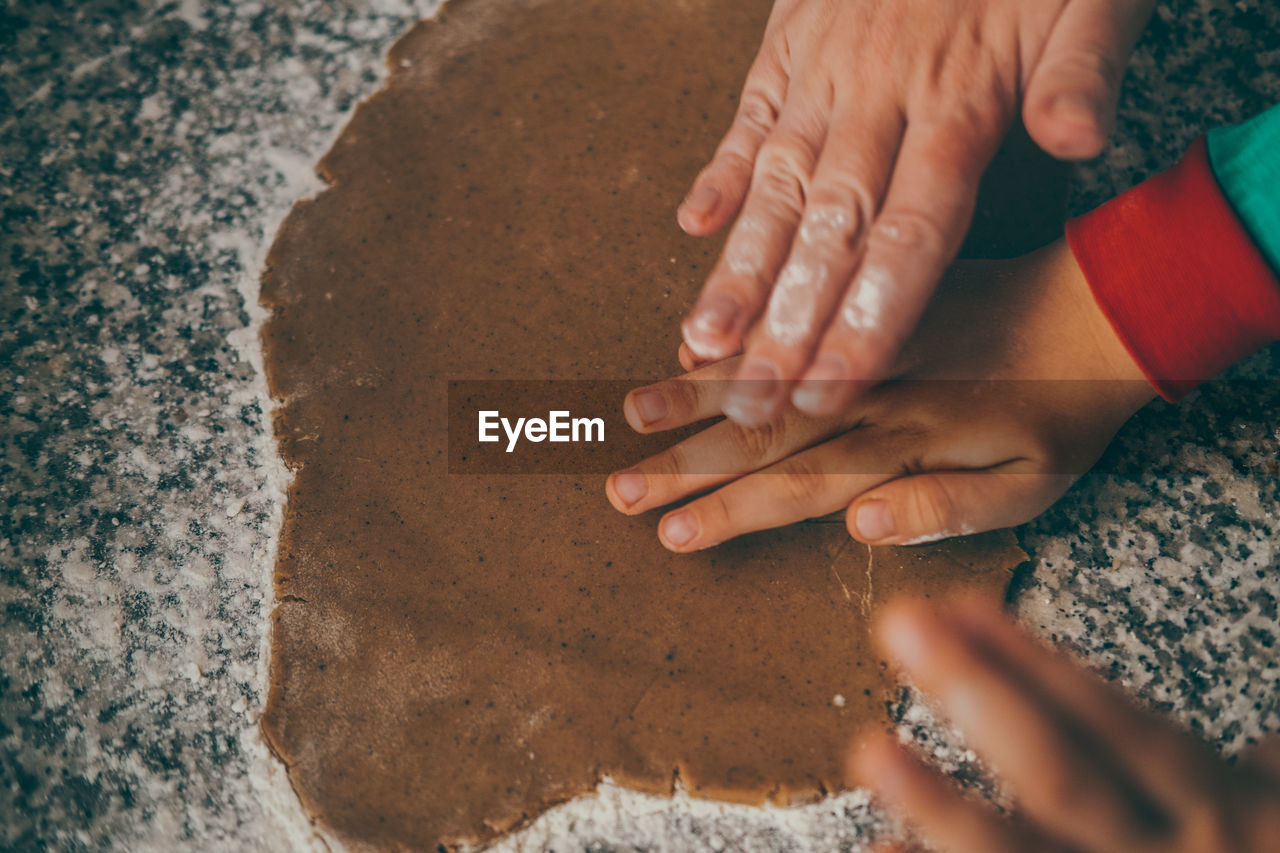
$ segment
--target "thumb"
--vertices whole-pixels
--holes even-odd
[[[1023,120],[1030,135],[1047,153],[1062,159],[1087,159],[1101,153],[1112,128],[1123,75],[1134,45],[1154,8],[1154,0],[1069,0],[1055,23],[1039,61],[1034,66],[1024,97]]]
[[[906,545],[917,544],[1021,524],[1040,514],[1068,489],[1076,478],[1070,475],[984,470],[971,470],[922,474],[891,481],[860,496],[847,510],[846,521],[851,536],[865,543]]]

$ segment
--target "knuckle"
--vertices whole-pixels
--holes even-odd
[[[785,374],[794,375],[803,369],[814,339],[821,329],[815,327],[819,318],[818,292],[827,286],[830,271],[825,263],[793,257],[782,269],[771,292],[762,323],[764,334],[773,345],[774,358]]]
[[[722,268],[733,276],[744,277],[751,282],[744,293],[740,284],[731,279],[720,281],[717,286],[723,288],[726,293],[733,293],[741,304],[759,304],[765,289],[765,266],[770,253],[770,247],[768,242],[769,230],[766,220],[756,213],[747,213],[740,217],[732,231],[721,258]]]
[[[761,194],[770,199],[785,204],[791,213],[799,214],[807,194],[813,156],[804,143],[793,138],[785,140],[765,142],[756,160],[753,182]]]
[[[725,381],[722,379],[708,378],[689,379],[691,402],[690,417],[695,416],[700,419],[711,416],[719,409],[723,395]]]
[[[638,466],[652,484],[661,484],[665,487],[671,478],[681,476],[685,473],[687,464],[687,450],[681,445],[676,445],[647,460],[642,466]]]
[[[1125,69],[1117,60],[1108,46],[1101,43],[1084,43],[1077,46],[1057,59],[1051,68],[1054,73],[1073,76],[1092,76],[1100,79],[1109,87],[1115,88],[1119,86]]]
[[[709,179],[717,173],[722,173],[726,172],[735,174],[740,180],[744,180],[751,175],[754,165],[753,150],[741,140],[731,136],[726,138],[717,151],[712,161],[708,166],[699,176],[698,181]]]
[[[948,245],[946,230],[933,213],[913,209],[899,208],[883,211],[872,227],[872,238],[887,248],[916,255],[939,256],[947,253]]]
[[[1004,138],[1017,110],[1017,101],[1008,99],[1004,93],[992,91],[983,96],[975,93],[953,98],[933,109],[942,116],[935,120],[921,121],[917,129],[922,138],[915,142],[912,168],[940,185],[941,189],[952,193],[959,187],[974,195],[982,174]]]
[[[955,515],[954,499],[940,478],[932,476],[919,477],[915,488],[911,490],[907,508],[909,517],[916,523],[912,526],[918,531],[931,532],[948,530]]]
[[[739,456],[755,462],[773,459],[777,452],[781,434],[774,424],[766,423],[753,428],[745,428],[735,424],[731,433],[731,439]]]
[[[682,422],[696,416],[701,410],[703,399],[702,382],[692,379],[683,379],[672,383],[664,390],[669,409],[664,419],[668,422]]]
[[[744,91],[737,110],[736,121],[742,128],[755,134],[763,134],[771,130],[776,123],[779,113],[778,105],[760,89],[750,88]]]
[[[934,147],[945,162],[963,162],[968,167],[977,154],[978,146],[971,144],[956,144],[956,140],[973,141],[984,140],[994,145],[1003,137],[1016,110],[1016,99],[1008,95],[1003,87],[997,86],[980,95],[981,88],[951,108],[951,114],[943,124],[944,130]]]
[[[826,492],[827,474],[815,469],[808,463],[793,459],[779,474],[778,483],[783,501],[795,505],[811,505],[822,500]]]
[[[671,447],[666,453],[659,457],[662,461],[662,469],[660,473],[666,477],[675,480],[682,479],[692,473],[693,465],[693,459],[688,446],[682,442]]]
[[[957,29],[946,47],[919,64],[914,81],[913,100],[925,116],[945,116],[944,124],[965,126],[972,132],[1002,136],[1004,124],[1015,114],[1018,101],[1019,83],[1017,72],[989,48],[989,34],[981,21],[970,19],[968,25]]]
[[[733,520],[733,513],[731,505],[726,497],[724,488],[711,493],[689,505],[689,510],[695,514],[699,521],[702,539],[719,539],[722,531],[731,525]]]
[[[865,185],[852,176],[847,176],[833,179],[821,188],[815,188],[803,216],[798,234],[802,242],[817,244],[836,244],[843,248],[852,248],[860,236],[865,223],[871,220],[874,203]]]

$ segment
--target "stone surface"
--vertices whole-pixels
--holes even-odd
[[[310,171],[357,100],[377,90],[385,49],[434,2],[140,3],[10,3],[0,8],[0,284],[0,498],[0,847],[8,849],[304,849],[319,843],[258,736],[274,548],[285,474],[275,460],[257,349],[256,275],[275,226],[293,201],[319,188]],[[1048,514],[1019,532],[1034,561],[1018,601],[1026,620],[1230,752],[1280,725],[1277,634],[1280,433],[1274,427],[1280,354],[1273,348],[1177,407],[1155,403],[1134,419],[1108,457]],[[1130,71],[1115,140],[1103,158],[1080,169],[1076,209],[1084,209],[1172,163],[1196,132],[1258,112],[1280,99],[1280,9],[1268,2],[1162,2]],[[705,850],[853,848],[877,819],[858,795],[792,812],[644,798],[607,787],[600,799],[569,803],[529,828],[507,846],[564,849],[666,845]],[[964,775],[972,772],[971,757],[909,700],[901,724]]]

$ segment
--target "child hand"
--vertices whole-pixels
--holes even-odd
[[[997,528],[1027,521],[1045,509],[1090,467],[1125,420],[1154,394],[1097,307],[1068,247],[1061,241],[1016,261],[965,263],[953,268],[893,372],[894,380],[869,390],[857,403],[837,415],[815,419],[790,410],[757,430],[724,420],[607,480],[608,499],[621,511],[632,515],[701,494],[660,521],[662,543],[678,552],[705,548],[750,531],[780,526],[847,508],[847,526],[854,537],[873,544],[902,544]],[[630,424],[641,433],[676,428],[717,416],[736,363],[731,360],[701,367],[686,376],[632,391],[623,407]]]
[[[723,359],[747,349],[736,375],[749,382],[735,386],[721,404],[742,425],[757,426],[773,417],[801,378],[832,380],[833,397],[797,396],[796,406],[814,415],[834,413],[849,403],[858,379],[883,379],[960,244],[971,216],[980,177],[1020,107],[1029,133],[1049,153],[1068,159],[1099,154],[1107,134],[1129,53],[1154,4],[1149,0],[1060,0],[1030,3],[1009,0],[864,0],[854,3],[825,0],[778,0],[743,90],[736,119],[679,209],[679,223],[692,235],[710,235],[738,216],[720,260],[683,327],[685,341],[701,359]]]
[[[886,609],[878,626],[878,638],[920,689],[938,698],[942,710],[965,733],[967,742],[1002,776],[1016,802],[1017,821],[1005,818],[988,804],[959,793],[952,784],[887,735],[872,737],[849,754],[849,782],[870,787],[884,803],[907,817],[924,841],[939,853],[1011,853],[1017,851],[1216,853],[1274,850],[1280,834],[1280,765],[1274,748],[1230,767],[1205,745],[1166,721],[1138,709],[1117,689],[1037,642],[991,605],[968,600],[938,611],[917,602],[895,602]]]

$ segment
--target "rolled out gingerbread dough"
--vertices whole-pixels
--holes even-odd
[[[883,719],[891,679],[868,642],[868,615],[895,591],[932,593],[955,583],[1000,594],[1021,554],[1007,533],[931,547],[869,551],[828,519],[756,535],[693,556],[672,555],[655,538],[655,516],[627,518],[608,507],[601,474],[501,475],[449,474],[445,386],[453,379],[659,379],[675,373],[678,329],[720,246],[680,235],[672,208],[728,124],[769,8],[766,0],[453,0],[436,20],[420,24],[394,46],[387,88],[361,107],[319,168],[332,187],[296,208],[279,232],[264,275],[263,298],[274,314],[264,333],[271,392],[281,401],[275,430],[293,478],[279,554],[271,690],[263,728],[303,801],[318,819],[359,847],[424,849],[492,838],[568,798],[590,793],[603,776],[645,791],[670,792],[677,779],[692,794],[753,803],[802,801],[840,788],[840,754],[858,727]]]

